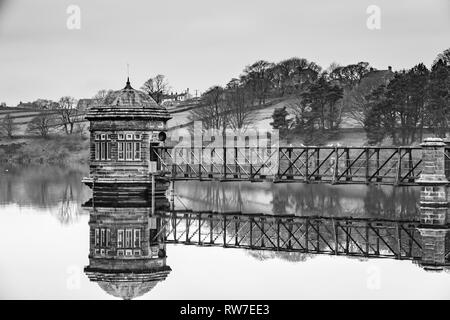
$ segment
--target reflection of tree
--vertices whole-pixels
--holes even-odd
[[[399,218],[412,217],[417,214],[417,207],[419,196],[419,190],[416,188],[405,188],[369,186],[364,199],[364,209],[368,216],[382,216],[392,218]]]
[[[89,197],[90,192],[88,188],[81,184],[81,178],[87,174],[87,167],[39,166],[10,166],[0,168],[0,204],[9,204],[13,203],[22,206],[31,206],[41,208],[55,208],[57,217],[62,223],[67,224],[73,222],[79,211],[79,205]]]
[[[273,195],[272,204],[273,210],[273,214],[277,214],[281,215],[286,213],[286,207],[288,204],[289,197],[287,192],[283,192],[286,190],[281,190],[281,188],[274,188],[272,189]]]
[[[176,192],[183,200],[189,208],[195,210],[234,211],[241,211],[249,213],[262,213],[283,215],[290,214],[305,216],[343,216],[366,217],[413,217],[417,212],[416,207],[419,196],[419,189],[412,187],[406,187],[351,185],[340,185],[289,183],[254,183],[246,182],[234,183],[189,181],[175,183]]]
[[[187,200],[186,204],[188,205],[189,209],[203,209],[217,211],[241,211],[244,205],[243,191],[240,183],[228,183],[214,182],[200,183],[191,181],[187,184],[182,184],[181,188],[178,183],[175,184],[176,188],[176,194],[180,196],[183,200]]]
[[[293,252],[280,252],[261,250],[248,250],[247,253],[250,256],[260,261],[264,261],[272,259],[279,259],[291,262],[303,262],[309,259],[314,257],[314,255],[309,253]]]
[[[88,189],[81,184],[81,178],[87,174],[87,168],[74,168],[55,166],[11,166],[0,169],[0,203],[15,203],[19,205],[31,205],[45,208],[56,205],[65,197],[67,186],[71,186],[72,197],[78,202],[85,201],[89,195]]]
[[[58,220],[62,223],[60,224],[69,225],[77,221],[79,214],[79,206],[74,202],[74,198],[72,186],[73,185],[67,184],[65,188],[59,209],[58,214]]]
[[[276,214],[283,214],[290,213],[298,215],[340,215],[345,211],[340,202],[340,194],[335,191],[332,187],[318,184],[312,185],[277,184],[272,186],[273,200],[272,198],[273,212]]]

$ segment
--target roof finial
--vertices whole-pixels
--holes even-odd
[[[127,80],[126,85],[124,89],[132,89],[129,78],[129,65],[127,62]]]

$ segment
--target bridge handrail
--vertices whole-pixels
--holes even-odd
[[[159,216],[168,217],[173,214],[182,214],[205,215],[228,216],[233,216],[267,218],[274,219],[272,218],[291,219],[312,219],[344,221],[366,222],[377,223],[398,223],[416,225],[420,225],[420,218],[415,219],[417,220],[405,219],[372,218],[345,216],[334,217],[330,216],[311,215],[305,216],[298,216],[290,214],[275,214],[257,213],[253,213],[238,211],[227,211],[221,212],[210,210],[204,210],[180,209],[172,210],[157,213]]]

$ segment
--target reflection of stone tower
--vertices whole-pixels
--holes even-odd
[[[422,145],[422,155],[423,169],[420,178],[417,182],[421,185],[420,204],[420,225],[418,229],[422,237],[422,259],[418,262],[425,270],[432,271],[442,271],[448,264],[446,257],[448,226],[448,181],[445,174],[445,143],[439,138],[427,138]]]
[[[171,270],[166,264],[166,251],[165,244],[161,241],[152,241],[158,233],[158,222],[156,217],[152,217],[150,205],[145,199],[123,202],[119,205],[109,202],[108,198],[101,198],[95,197],[83,206],[90,212],[90,239],[89,266],[85,267],[85,272],[91,281],[97,282],[99,286],[109,294],[125,299],[132,299],[143,295],[151,290],[160,282],[166,279]]]

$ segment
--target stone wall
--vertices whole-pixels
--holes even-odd
[[[418,229],[422,238],[422,258],[419,264],[428,270],[442,270],[447,263],[445,256],[448,230],[448,213],[449,197],[448,186],[449,182],[446,177],[445,170],[445,144],[442,139],[436,138],[427,138],[422,145],[422,159],[423,167],[421,175],[417,182],[421,186],[420,201],[420,220],[421,224]]]

